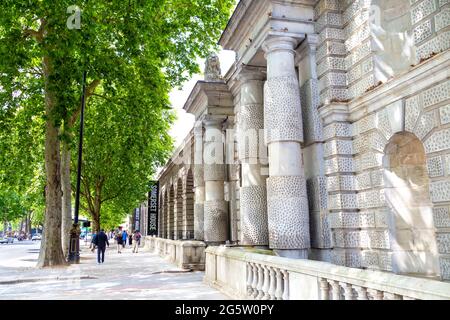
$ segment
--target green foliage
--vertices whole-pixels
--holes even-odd
[[[23,200],[20,195],[13,191],[9,190],[0,190],[0,221],[4,222],[13,221],[26,215],[26,211],[23,205]]]
[[[105,214],[111,221],[132,209],[145,194],[146,185],[157,165],[163,162],[172,146],[167,132],[173,119],[166,96],[172,87],[179,86],[191,75],[198,72],[197,57],[204,57],[215,47],[215,43],[229,16],[234,0],[80,0],[75,2],[82,10],[80,30],[69,30],[66,25],[68,17],[67,8],[74,4],[73,0],[1,0],[0,7],[0,181],[25,197],[25,204],[39,216],[43,216],[44,164],[44,130],[47,121],[61,128],[59,137],[75,147],[73,139],[80,106],[80,89],[83,70],[88,72],[88,101],[86,127],[86,149],[83,177],[88,183],[84,191],[95,190],[95,183],[104,179],[101,198]],[[54,105],[50,114],[43,113],[50,100]],[[45,100],[45,96],[54,98]],[[84,205],[88,205],[86,197]]]

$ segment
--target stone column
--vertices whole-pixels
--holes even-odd
[[[205,128],[204,151],[204,170],[205,192],[204,219],[204,241],[213,245],[223,243],[229,239],[229,230],[228,205],[224,198],[224,182],[225,176],[224,153],[224,147],[222,133],[222,120],[217,120],[204,120]]]
[[[204,241],[204,210],[205,192],[203,160],[203,125],[201,121],[198,121],[194,128],[194,191],[195,195],[194,214],[194,240]]]
[[[267,80],[265,86],[264,117],[265,129],[265,139],[269,149],[269,176],[267,180],[269,240],[269,245],[278,255],[287,257],[307,259],[310,246],[309,220],[308,203],[302,158],[301,144],[303,140],[303,133],[299,86],[296,74],[294,58],[295,53],[294,48],[297,41],[289,37],[277,37],[266,40],[264,46],[267,62]]]
[[[239,78],[241,82],[240,107],[238,115],[238,133],[239,159],[241,163],[242,173],[242,185],[240,189],[240,207],[242,236],[241,245],[266,246],[269,244],[267,213],[266,184],[267,173],[263,174],[263,170],[262,163],[267,164],[267,156],[264,160],[266,153],[264,149],[267,147],[260,141],[260,133],[264,128],[264,109],[263,102],[264,75],[259,72],[243,70]]]

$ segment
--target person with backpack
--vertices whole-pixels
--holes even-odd
[[[123,237],[122,232],[119,231],[116,235],[115,239],[116,239],[118,253],[121,253],[121,249],[123,245]]]
[[[127,247],[126,246],[128,235],[126,230],[124,230],[122,234],[122,238],[123,236],[122,240],[123,248]]]
[[[96,248],[97,237],[97,233],[94,231],[92,234],[92,236],[90,246],[91,252],[94,252]],[[87,235],[86,236],[87,238]]]
[[[133,235],[133,244],[134,242],[133,249],[133,253],[138,253],[139,244],[140,244],[141,235],[139,231],[140,230],[136,230]]]

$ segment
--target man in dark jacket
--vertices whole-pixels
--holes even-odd
[[[109,248],[109,243],[108,238],[103,229],[97,234],[95,242],[96,241],[95,245],[97,246],[97,256],[98,264],[103,263],[104,263],[104,259],[106,247],[106,244]],[[101,254],[101,258],[100,260],[100,256]]]

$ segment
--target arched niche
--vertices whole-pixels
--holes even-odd
[[[428,175],[426,164],[426,154],[422,143],[414,134],[402,132],[394,135],[389,141],[385,149],[385,155],[383,159],[384,171],[385,195],[389,213],[388,223],[392,254],[392,265],[394,273],[422,276],[437,277],[439,273],[439,266],[432,210],[432,203],[430,199],[429,186],[430,181]]]
[[[371,45],[374,56],[374,72],[376,80],[384,82],[393,77],[401,74],[409,70],[416,62],[416,49],[414,41],[414,35],[411,18],[411,9],[410,0],[372,0],[370,11]]]

